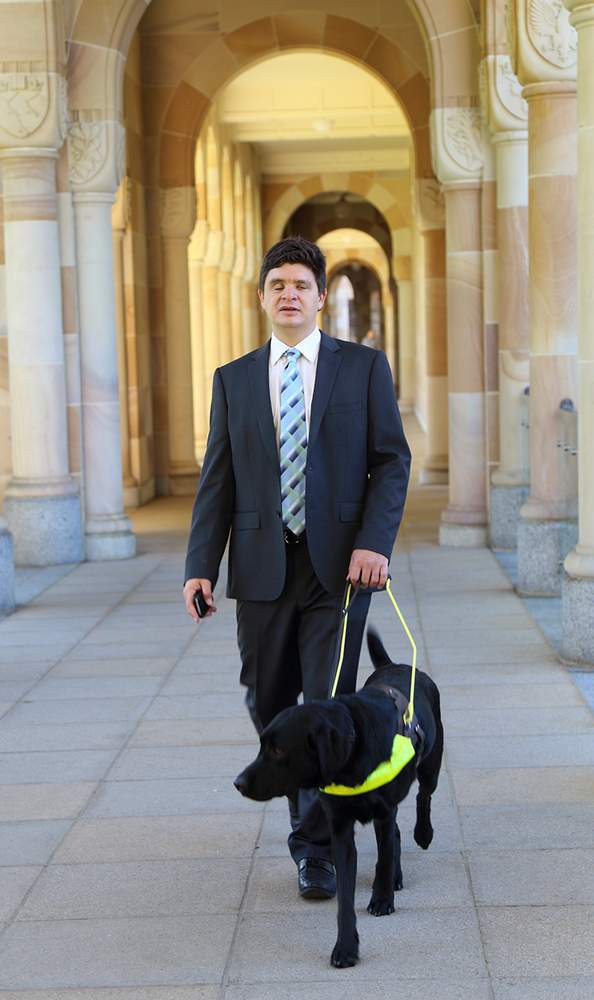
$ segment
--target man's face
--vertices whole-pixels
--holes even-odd
[[[265,280],[264,290],[258,292],[260,301],[276,332],[293,336],[297,334],[304,336],[314,329],[317,313],[322,307],[325,301],[327,292],[319,293],[313,272],[305,265],[294,263],[286,263],[269,271]]]

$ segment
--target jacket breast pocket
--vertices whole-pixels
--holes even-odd
[[[261,520],[259,511],[240,511],[234,513],[232,525],[233,530],[244,530],[249,529],[254,530],[260,528]]]
[[[360,412],[361,406],[361,399],[356,399],[354,400],[342,400],[331,403],[328,404],[327,413],[343,413],[347,414]]]
[[[339,518],[341,522],[361,522],[363,511],[363,502],[343,502],[339,504]]]

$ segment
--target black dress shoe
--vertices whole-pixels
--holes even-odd
[[[298,886],[300,896],[305,899],[332,899],[336,893],[336,879],[334,867],[332,863],[323,859],[308,857],[300,860],[298,864]]]

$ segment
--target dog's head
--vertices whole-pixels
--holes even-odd
[[[257,757],[235,780],[234,785],[244,796],[259,801],[287,795],[294,796],[300,788],[314,788],[332,783],[351,755],[355,741],[354,728],[347,709],[337,701],[329,702],[313,702],[287,709],[278,714],[262,733],[260,751]]]

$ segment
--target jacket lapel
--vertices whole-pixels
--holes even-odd
[[[270,398],[269,371],[270,340],[265,345],[252,355],[249,367],[249,376],[253,398],[254,408],[263,444],[276,472],[280,478],[280,469]]]
[[[308,449],[312,446],[318,433],[338,371],[342,358],[342,352],[337,342],[322,331],[311,411]]]

